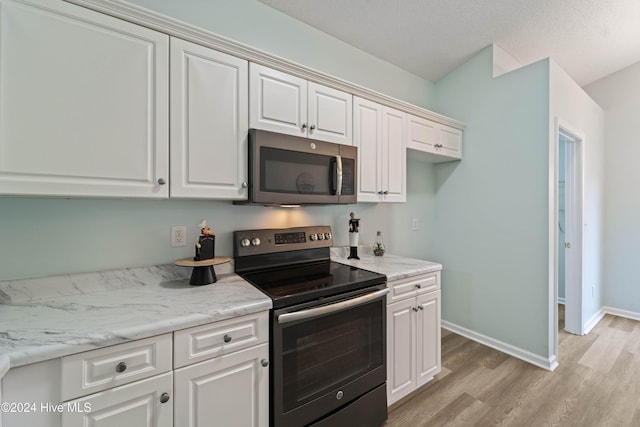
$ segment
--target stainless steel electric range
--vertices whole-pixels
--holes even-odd
[[[330,248],[334,242],[330,226],[318,226],[281,229],[244,230],[234,232],[235,271],[271,298],[273,302],[270,319],[270,426],[291,426],[374,427],[382,425],[387,418],[386,391],[386,322],[385,318],[386,276],[330,260]]]

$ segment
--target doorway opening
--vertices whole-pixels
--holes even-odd
[[[582,217],[583,213],[582,196],[583,181],[582,164],[582,138],[575,132],[568,129],[560,123],[558,127],[558,146],[557,215],[556,240],[557,244],[556,282],[557,304],[564,304],[564,330],[573,334],[584,335],[584,331],[582,295],[583,290],[582,279]],[[562,316],[556,316],[559,323]]]

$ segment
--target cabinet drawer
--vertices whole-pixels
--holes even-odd
[[[172,345],[171,334],[163,335],[68,356],[62,358],[62,371],[61,396],[64,401],[138,380],[171,371],[172,367]]]
[[[268,341],[269,330],[268,319],[268,311],[249,315],[174,332],[174,367],[177,368],[249,347]]]
[[[433,291],[440,288],[440,275],[439,271],[434,273],[431,273],[390,282],[388,286],[390,290],[386,300],[390,303],[409,297]]]

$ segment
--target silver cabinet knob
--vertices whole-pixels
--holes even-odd
[[[121,362],[117,364],[115,369],[116,371],[116,372],[120,373],[124,372],[127,368],[127,364],[125,362]]]
[[[420,289],[421,288],[421,284],[417,284],[416,283],[415,288]]]
[[[383,191],[379,191],[376,193],[380,195],[384,194]]]
[[[158,184],[160,185],[164,185],[166,184],[166,180],[163,178],[159,178],[157,181]]]
[[[389,191],[384,191],[383,194],[385,195],[389,194]]]
[[[246,188],[248,187],[248,183],[246,182],[242,182],[241,186],[243,187],[241,188]]]
[[[310,131],[312,131],[316,129],[316,126],[315,125],[311,125],[310,127]]]
[[[262,359],[261,361],[261,365],[264,367],[268,367],[269,365],[269,361],[265,359]]]
[[[418,310],[418,308],[416,307],[412,307],[412,311],[417,312]]]
[[[223,339],[225,343],[229,343],[232,339],[231,335],[225,334],[223,338]]]
[[[304,131],[306,130],[307,126],[306,122],[305,124],[304,122],[301,127],[301,130]]]
[[[418,309],[422,311],[423,309],[424,311],[424,307],[422,306],[418,306]]]
[[[160,397],[160,401],[161,403],[165,403],[169,401],[170,400],[170,396],[169,393],[164,392]]]

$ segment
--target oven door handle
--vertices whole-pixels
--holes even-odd
[[[321,307],[308,309],[290,313],[281,314],[277,316],[277,322],[280,324],[284,324],[296,321],[308,319],[328,314],[365,304],[371,301],[386,295],[390,290],[386,288],[362,296]]]

